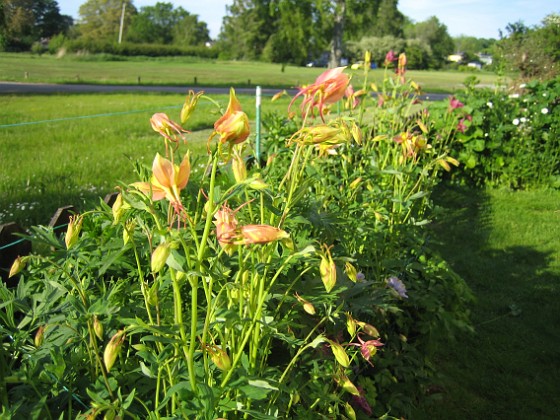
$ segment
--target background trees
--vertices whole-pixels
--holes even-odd
[[[58,4],[55,0],[0,0],[0,50],[26,50],[30,48],[34,42],[37,42],[44,38],[49,38],[59,33],[65,33],[69,29],[73,22],[71,16],[61,15]]]
[[[79,7],[79,16],[78,31],[81,37],[98,41],[112,41],[116,42],[119,38],[120,23],[124,5],[124,26],[128,27],[132,20],[132,18],[137,12],[132,0],[88,0]]]
[[[206,23],[198,21],[198,17],[179,7],[175,9],[172,3],[165,2],[159,2],[152,6],[146,6],[141,8],[138,13],[132,16],[130,26],[127,31],[126,39],[132,42],[146,43],[169,44],[200,45],[210,41],[209,31]]]

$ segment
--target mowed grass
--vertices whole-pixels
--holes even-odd
[[[185,96],[172,94],[120,94],[86,95],[48,95],[0,96],[0,223],[16,222],[25,227],[37,224],[47,224],[58,207],[73,205],[80,209],[90,209],[107,194],[114,191],[119,182],[127,183],[137,181],[134,165],[137,161],[150,167],[156,152],[164,153],[163,138],[151,129],[149,119],[155,112],[164,112],[177,122]],[[207,139],[212,131],[213,124],[221,115],[218,108],[209,101],[201,99],[195,112],[186,124],[188,145],[180,145],[179,154],[191,149],[201,162],[205,161]],[[272,103],[269,98],[262,98],[262,115],[275,110],[287,111],[288,98]],[[248,96],[238,96],[253,125],[255,121],[255,98]],[[223,111],[227,105],[228,95],[213,95],[211,99],[221,104]],[[254,141],[254,133],[250,140]]]
[[[510,191],[500,190],[482,191],[452,188],[445,188],[436,197],[436,202],[443,206],[439,221],[433,228],[440,243],[439,249],[443,256],[466,281],[478,299],[472,311],[475,333],[450,343],[439,351],[437,365],[442,375],[443,392],[433,395],[433,401],[422,405],[414,418],[421,419],[549,419],[560,418],[560,293],[560,191]]]
[[[158,85],[192,86],[196,84],[200,86],[253,86],[291,88],[312,82],[325,69],[257,62],[207,60],[184,57],[151,59],[147,58],[131,58],[120,61],[111,61],[108,57],[98,56],[78,56],[70,55],[59,58],[49,55],[41,55],[0,53],[0,81],[43,83],[83,83],[124,85],[129,84]],[[446,92],[451,93],[463,87],[463,83],[468,76],[475,74],[482,86],[490,86],[504,82],[494,74],[487,72],[474,71],[470,73],[454,71],[411,71],[406,74],[419,84],[426,93]],[[369,80],[379,84],[384,80],[384,68],[370,71]],[[354,75],[354,84],[359,86],[363,79],[363,70],[349,70]]]

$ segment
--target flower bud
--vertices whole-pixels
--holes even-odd
[[[189,92],[186,98],[180,114],[180,120],[182,125],[184,125],[196,107],[199,99],[204,93],[203,91],[200,91],[195,94],[193,90],[189,90]]]
[[[241,183],[246,180],[247,176],[247,170],[245,162],[239,151],[236,150],[233,155],[232,160],[232,168],[235,179],[237,183]]]
[[[246,225],[241,227],[241,245],[258,244],[266,244],[275,241],[289,238],[289,234],[283,230],[269,225]]]
[[[357,270],[350,262],[346,262],[345,265],[345,271],[348,277],[352,282],[356,283],[357,281],[357,274],[358,274]]]
[[[80,234],[83,221],[82,217],[78,215],[73,215],[75,216],[70,216],[70,221],[66,232],[65,239],[65,243],[68,250],[76,243],[78,239]]]
[[[123,205],[123,200],[122,195],[123,194],[119,193],[116,198],[115,201],[112,206],[112,213],[114,221],[113,224],[117,224],[119,221],[125,208]]]
[[[231,361],[229,356],[226,351],[222,349],[217,346],[213,346],[210,351],[209,348],[210,357],[212,361],[216,366],[216,367],[222,371],[228,371],[231,367]]]
[[[44,338],[44,333],[46,328],[47,327],[43,325],[38,328],[35,335],[34,340],[35,347],[39,347],[42,345]]]
[[[340,374],[335,375],[334,379],[338,384],[340,386],[347,392],[351,394],[356,396],[360,396],[360,393],[356,386],[351,382],[347,376],[342,373],[338,373]]]
[[[295,296],[297,300],[301,303],[302,303],[304,311],[311,315],[315,315],[316,313],[316,311],[312,303],[306,300],[300,296],[296,293],[295,292]]]
[[[358,324],[356,320],[352,317],[350,313],[347,313],[347,323],[346,321],[347,330],[351,337],[354,337],[356,334],[357,326]]]
[[[339,364],[346,368],[350,366],[350,361],[344,349],[339,343],[329,340],[330,346],[334,356]]]
[[[126,337],[124,330],[119,330],[110,340],[105,348],[104,353],[104,362],[107,372],[109,372],[114,364],[115,361],[122,348],[122,346]]]
[[[14,276],[20,272],[24,269],[28,258],[27,256],[18,256],[14,261],[10,269],[8,277],[10,278]]]
[[[99,320],[97,316],[98,315],[95,315],[93,321],[93,327],[95,334],[98,338],[99,340],[103,340],[103,335],[104,329],[103,325]]]
[[[250,188],[258,191],[266,189],[269,185],[265,183],[260,176],[261,175],[255,175],[249,180],[248,184],[247,184]]]
[[[330,253],[330,248],[325,246],[325,253],[321,257],[320,267],[319,267],[321,278],[327,292],[330,292],[336,284],[337,277],[336,272],[336,266],[334,262]]]
[[[163,268],[166,262],[166,261],[170,254],[170,245],[167,243],[162,243],[156,247],[152,254],[151,261],[151,271],[154,273],[159,273]]]

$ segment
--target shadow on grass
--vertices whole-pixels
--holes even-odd
[[[464,278],[476,297],[476,303],[472,309],[472,319],[476,333],[459,339],[440,351],[436,360],[441,373],[441,392],[433,395],[419,407],[414,417],[418,419],[542,419],[560,418],[560,312],[558,303],[560,299],[560,268],[554,263],[554,252],[543,251],[530,246],[507,245],[495,246],[504,242],[492,240],[498,229],[508,233],[505,217],[515,218],[515,209],[495,211],[492,197],[484,191],[446,187],[435,194],[434,199],[442,211],[433,227],[438,250],[456,272]],[[518,229],[532,229],[529,224]]]

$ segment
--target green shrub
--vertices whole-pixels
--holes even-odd
[[[458,127],[457,137],[459,141],[454,144],[453,156],[460,161],[464,169],[453,174],[453,179],[458,182],[478,185],[501,186],[512,188],[560,188],[560,79],[556,78],[545,82],[529,82],[510,92],[486,89],[469,89],[456,97],[465,105],[461,111],[464,115],[462,125]]]

